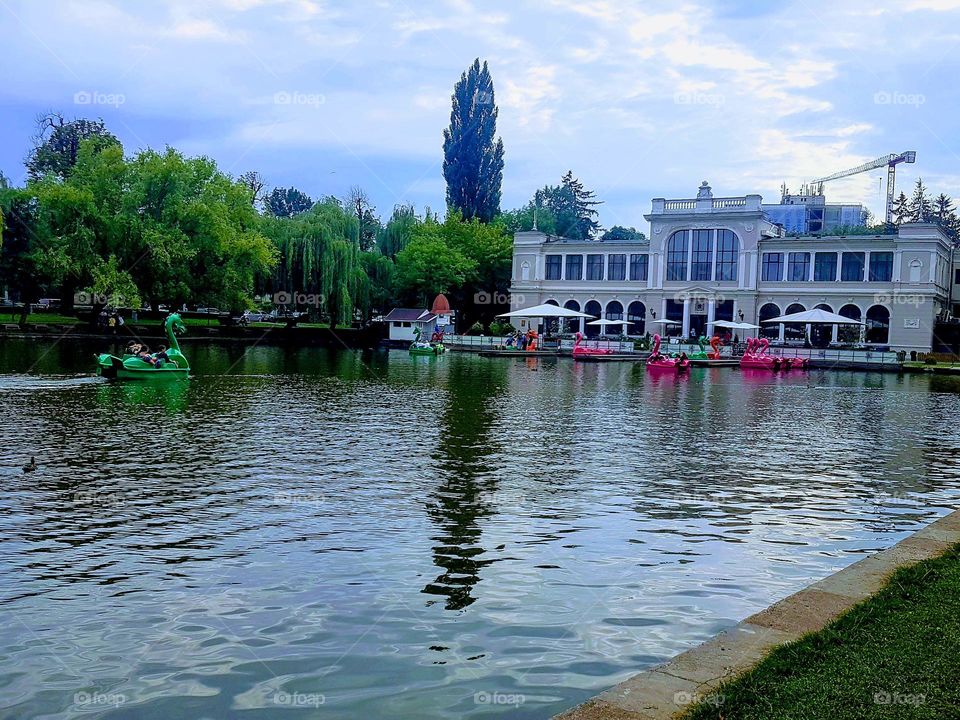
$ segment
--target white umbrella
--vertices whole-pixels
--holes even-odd
[[[497,317],[538,318],[593,318],[594,316],[584,313],[557,306],[548,303],[497,315]]]
[[[648,322],[655,324],[674,325],[680,325],[683,323],[667,319],[661,319],[659,320],[653,320]]]
[[[600,326],[615,325],[619,325],[632,324],[633,321],[627,320],[626,319],[622,320],[598,319],[585,323],[588,325],[596,325]]]
[[[714,327],[730,329],[736,329],[740,328],[740,324],[732,321],[718,320],[706,323],[709,325],[713,325]]]
[[[785,323],[808,324],[833,324],[862,325],[865,323],[838,314],[819,309],[814,309],[781,316],[762,321],[765,323]]]

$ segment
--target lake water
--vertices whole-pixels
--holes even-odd
[[[92,345],[4,340],[0,346],[0,407],[7,431],[0,461],[0,718],[472,718],[476,717],[545,718],[736,623],[750,614],[945,514],[960,495],[960,379],[817,371],[777,376],[698,368],[685,377],[651,377],[641,365],[481,358],[452,352],[441,358],[412,358],[404,351],[363,352],[206,345],[185,347],[196,373],[186,384],[112,384],[90,376]],[[19,468],[33,454],[41,467],[28,475]]]

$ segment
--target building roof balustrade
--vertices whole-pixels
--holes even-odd
[[[674,199],[656,198],[652,200],[652,206],[651,215],[694,214],[737,211],[748,212],[760,212],[762,199],[761,195],[748,195],[739,197],[726,197],[716,198],[709,196],[694,198]]]

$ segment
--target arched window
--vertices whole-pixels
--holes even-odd
[[[632,322],[628,327],[628,334],[635,335],[645,335],[645,319],[646,309],[643,302],[635,301],[629,304],[627,319]]]
[[[859,341],[861,325],[843,325],[839,326],[838,337],[841,342],[851,343]],[[849,319],[860,321],[862,317],[862,313],[859,307],[853,304],[846,304],[839,309],[838,314]]]
[[[716,258],[715,281],[736,281],[738,269],[739,240],[736,234],[729,230],[720,229],[716,233]]]
[[[670,281],[687,280],[687,264],[689,231],[677,231],[671,235],[667,242],[667,274],[666,279]]]
[[[609,320],[620,320],[624,319],[624,309],[622,304],[618,301],[614,300],[609,302],[606,307],[605,318]],[[608,325],[610,326],[602,326],[603,333],[609,335],[620,335],[623,331],[623,326]]]
[[[595,300],[590,300],[585,304],[584,312],[593,317],[590,319],[595,319],[601,317],[602,311],[600,304]],[[585,334],[589,337],[596,337],[599,333],[599,326],[588,324],[589,320],[585,318]]]
[[[775,324],[765,324],[764,321],[777,317],[781,314],[779,306],[773,303],[766,303],[760,308],[759,315],[759,323],[761,326],[760,335],[774,340],[779,337],[779,327]]]
[[[574,333],[582,329],[581,328],[582,318],[568,318],[565,324],[567,333]],[[575,300],[570,299],[564,303],[564,308],[578,312],[581,310],[580,304]]]
[[[784,323],[784,340],[804,340],[806,332],[806,325],[801,323]],[[793,303],[788,306],[784,314],[786,315],[803,312],[806,310],[805,306],[799,303]]]
[[[821,348],[827,348],[834,337],[835,325],[813,324],[810,327],[811,343],[814,347]],[[824,302],[815,306],[815,309],[819,309],[830,313],[834,313],[832,307]]]
[[[545,329],[548,334],[553,334],[559,332],[561,326],[559,318],[544,318]],[[554,299],[547,299],[544,304],[559,307],[559,302]]]
[[[526,281],[530,280],[530,264],[524,261],[521,265],[521,280]]]
[[[623,319],[623,305],[618,301],[614,300],[609,302],[606,309],[606,319],[611,320],[618,320]]]
[[[890,311],[887,307],[880,305],[874,305],[867,310],[866,317],[866,330],[865,339],[867,343],[885,344],[889,342]]]
[[[909,262],[909,282],[913,283],[917,283],[921,281],[922,272],[923,268],[923,264],[921,260],[916,257]]]

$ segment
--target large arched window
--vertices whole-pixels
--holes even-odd
[[[602,311],[600,304],[595,300],[590,300],[585,304],[584,312],[589,315],[592,316],[591,319],[595,319],[601,317]],[[589,337],[596,337],[599,333],[599,326],[589,324],[589,320],[585,319],[585,334]]]
[[[687,280],[687,263],[689,231],[677,231],[671,235],[667,242],[667,274],[666,279],[669,281]]]
[[[575,333],[581,329],[582,322],[583,318],[568,318],[565,323],[566,327],[566,332],[571,333]],[[578,312],[580,312],[580,304],[575,300],[570,299],[564,303],[564,308]]]
[[[715,281],[737,281],[739,245],[738,236],[730,230],[721,229],[716,231],[716,258]]]
[[[859,341],[861,325],[843,325],[839,326],[838,335],[840,341],[850,343]],[[862,317],[862,313],[859,307],[853,304],[846,304],[839,309],[838,314],[842,316],[853,320],[860,321]]]
[[[559,318],[544,318],[545,325],[545,329],[548,334],[553,334],[559,332],[561,326]],[[559,307],[559,302],[554,299],[547,299],[544,304]]]
[[[609,302],[606,307],[605,315],[605,319],[610,320],[620,320],[624,319],[624,309],[622,304],[618,301],[614,300]],[[624,329],[622,325],[609,325],[607,326],[601,326],[604,334],[611,335],[620,335]]]
[[[806,325],[798,323],[784,323],[784,340],[804,340],[806,332]],[[784,314],[786,315],[803,312],[806,310],[805,306],[799,303],[794,303],[788,306]]]
[[[890,311],[887,307],[880,305],[873,305],[867,310],[866,317],[866,331],[865,338],[867,343],[885,344],[889,342]]]
[[[835,325],[813,324],[810,327],[810,340],[813,347],[822,348],[828,347],[834,336]],[[824,303],[816,305],[814,309],[822,310],[829,313],[833,313],[832,307]]]
[[[629,304],[627,318],[632,322],[628,327],[628,334],[635,335],[645,335],[645,321],[646,309],[644,303],[639,301],[635,301]]]
[[[766,303],[760,308],[759,315],[759,323],[761,327],[760,334],[764,337],[775,339],[779,337],[779,326],[775,324],[765,324],[765,321],[777,317],[781,314],[779,306],[773,303]]]

